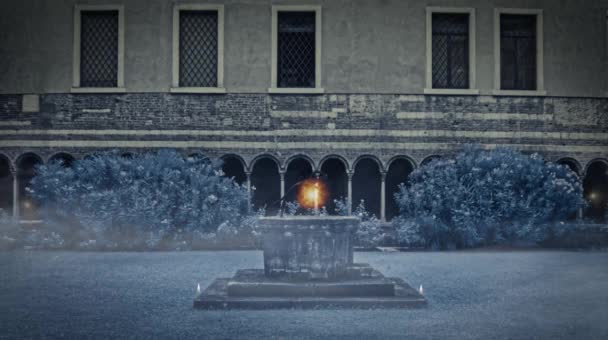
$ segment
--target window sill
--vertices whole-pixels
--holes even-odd
[[[173,87],[169,89],[171,93],[195,94],[197,93],[204,94],[224,94],[226,93],[226,89],[222,87]]]
[[[72,87],[70,90],[71,93],[125,93],[126,91],[127,90],[123,87]]]
[[[272,94],[321,94],[325,93],[324,88],[270,88],[269,87],[268,92]]]
[[[534,90],[500,90],[494,89],[492,92],[493,95],[498,96],[546,96],[547,92],[546,91]]]
[[[424,90],[424,94],[441,95],[479,95],[479,90],[477,89],[441,89],[429,88],[425,88]]]

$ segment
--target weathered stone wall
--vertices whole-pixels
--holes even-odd
[[[28,0],[2,0],[0,4],[0,93],[67,93],[72,84],[73,50],[73,5],[78,4],[123,4],[125,13],[125,86],[128,92],[168,92],[171,85],[172,31],[172,9],[174,3],[209,3],[225,5],[225,51],[224,70],[226,91],[234,93],[265,93],[270,86],[271,62],[271,5],[321,4],[323,13],[322,44],[322,85],[328,93],[422,93],[425,86],[425,7],[430,6],[475,7],[477,40],[476,49],[477,85],[481,94],[490,94],[493,88],[494,60],[494,8],[534,8],[543,10],[544,32],[544,82],[547,93],[552,96],[597,97],[606,95],[608,91],[606,20],[608,0],[328,0],[119,0],[64,0],[60,1]]]
[[[467,142],[488,146],[507,145],[529,152],[541,152],[549,161],[571,156],[583,165],[594,158],[608,158],[608,99],[541,97],[443,96],[417,95],[334,95],[278,95],[256,94],[194,95],[158,93],[130,93],[126,94],[46,94],[39,97],[39,112],[23,112],[23,103],[27,96],[17,95],[0,95],[0,150],[13,159],[28,151],[34,151],[46,159],[56,152],[65,151],[79,157],[99,150],[116,149],[131,151],[168,147],[180,149],[186,154],[201,152],[212,157],[233,154],[241,155],[249,166],[252,159],[261,154],[273,155],[284,164],[292,155],[303,154],[310,156],[317,166],[324,156],[335,154],[343,156],[351,166],[359,156],[369,154],[377,157],[385,166],[395,156],[407,156],[419,165],[426,157],[451,153]]]

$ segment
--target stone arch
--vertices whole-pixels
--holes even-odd
[[[583,175],[585,175],[588,173],[589,169],[591,166],[597,164],[599,161],[599,163],[603,163],[604,165],[608,166],[608,160],[603,158],[597,158],[593,159],[588,162],[587,163],[584,168]]]
[[[354,171],[352,181],[353,192],[352,193],[353,200],[352,205],[354,211],[362,200],[365,201],[366,210],[377,217],[381,216],[380,212],[381,200],[381,173],[382,169],[381,164],[377,158],[372,156],[360,156],[353,164]]]
[[[282,168],[282,169],[286,170],[292,161],[299,159],[303,159],[307,161],[311,166],[313,170],[313,171],[317,169],[316,164],[312,158],[307,155],[303,154],[296,154],[287,158]]]
[[[411,158],[406,156],[395,156],[388,163],[386,177],[386,187],[385,194],[386,210],[385,214],[387,220],[390,220],[399,214],[399,210],[394,199],[394,195],[399,191],[399,184],[406,183],[409,176],[416,168],[415,164]]]
[[[232,154],[228,154],[221,157],[222,163],[222,170],[227,178],[233,178],[235,182],[241,185],[246,181],[247,177],[245,172],[246,164],[242,157]]]
[[[597,159],[590,161],[587,165],[583,182],[584,195],[590,204],[585,211],[585,217],[600,223],[608,221],[608,162],[604,159]]]
[[[331,215],[336,215],[334,199],[348,199],[348,163],[343,157],[335,155],[331,155],[323,158],[319,163],[319,170],[321,178],[324,182],[327,193],[325,205],[328,213]]]
[[[54,162],[60,162],[60,164],[64,167],[71,167],[76,159],[75,157],[70,154],[66,152],[58,152],[51,156],[48,160],[49,163]]]
[[[251,164],[251,175],[250,175],[252,191],[252,197],[251,201],[254,209],[257,210],[265,207],[267,215],[273,215],[278,212],[281,189],[280,187],[281,183],[279,171],[280,169],[279,162],[273,157],[257,157]]]
[[[336,154],[325,155],[319,162],[318,165],[318,170],[320,170],[325,162],[328,160],[332,159],[336,159],[340,161],[344,164],[346,171],[350,171],[352,169],[350,169],[348,160],[344,157]]]
[[[27,220],[38,220],[39,218],[38,208],[34,201],[29,196],[27,190],[36,174],[36,166],[43,164],[42,158],[38,155],[32,152],[28,152],[19,156],[16,162],[16,166],[18,181],[18,205],[21,218]]]
[[[364,154],[356,158],[352,164],[352,170],[354,171],[358,163],[362,160],[366,159],[370,159],[376,163],[380,172],[384,172],[384,166],[382,162],[379,158],[373,155],[368,154]]]
[[[259,161],[263,159],[269,159],[276,163],[279,168],[281,163],[275,156],[274,156],[270,154],[264,153],[263,154],[259,154],[254,157],[251,161],[249,165],[249,171],[253,171],[252,170],[255,164]]]
[[[443,158],[439,155],[433,154],[435,155],[430,155],[424,158],[420,163],[420,165],[421,167],[426,165],[430,163],[430,162],[435,160]]]
[[[284,176],[285,184],[285,202],[291,202],[296,201],[299,190],[303,187],[298,184],[302,181],[313,176],[315,171],[314,164],[310,158],[306,156],[301,155],[299,156],[291,157],[286,163]]]
[[[574,172],[579,176],[581,175],[582,167],[580,163],[575,159],[570,157],[564,157],[556,161],[557,164],[564,165]]]
[[[0,209],[2,209],[5,214],[12,214],[13,204],[13,174],[11,162],[10,158],[4,154],[0,154]]]
[[[204,162],[205,163],[210,163],[211,161],[210,159],[201,152],[192,152],[185,157],[186,160],[193,161],[197,160],[196,161],[200,160]]]

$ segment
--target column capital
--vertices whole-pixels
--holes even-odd
[[[381,179],[383,181],[385,181],[386,180],[387,172],[385,171],[380,171]]]

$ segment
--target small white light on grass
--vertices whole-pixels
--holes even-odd
[[[200,294],[201,292],[200,282],[199,284],[198,282],[197,287],[197,291],[196,289],[197,294]]]
[[[424,295],[424,290],[422,285],[420,285],[419,289],[419,293],[422,295]]]

